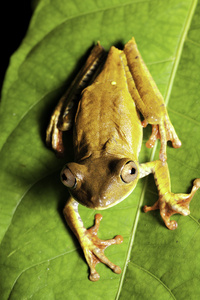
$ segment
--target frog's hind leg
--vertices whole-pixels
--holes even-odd
[[[142,114],[144,118],[143,124],[144,128],[148,123],[152,125],[152,135],[147,143],[147,147],[152,147],[157,139],[160,138],[161,141],[160,158],[163,162],[167,159],[166,150],[167,141],[170,140],[173,147],[177,148],[181,146],[181,142],[178,137],[173,126],[170,121],[163,98],[154,81],[138,50],[134,37],[124,46],[124,52],[126,56],[127,63],[126,67],[128,76],[127,74],[127,80],[130,93],[135,102],[138,109]]]
[[[69,130],[72,126],[75,114],[80,97],[82,91],[94,78],[98,73],[105,59],[105,52],[102,46],[98,43],[92,50],[85,64],[77,75],[72,83],[66,92],[61,98],[56,107],[51,117],[49,125],[46,132],[46,141],[47,145],[52,147],[56,152],[57,154],[61,154],[64,152],[64,148],[62,138],[62,132]]]

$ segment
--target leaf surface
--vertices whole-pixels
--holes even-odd
[[[110,247],[105,251],[110,260],[121,266],[123,270],[121,275],[114,274],[101,263],[96,267],[101,276],[99,282],[93,283],[87,279],[88,269],[78,242],[64,222],[62,211],[68,196],[66,189],[60,182],[59,173],[64,163],[73,159],[73,154],[70,133],[66,138],[69,143],[67,158],[59,160],[44,144],[45,131],[52,109],[84,61],[93,44],[99,40],[107,51],[111,45],[124,44],[134,35],[142,55],[166,101],[170,117],[183,144],[179,150],[168,147],[168,161],[172,184],[172,192],[188,192],[193,179],[199,177],[200,161],[200,123],[199,119],[200,77],[200,7],[198,1],[186,0],[143,1],[95,0],[80,1],[40,0],[37,4],[28,32],[17,52],[13,55],[5,80],[2,95],[0,126],[1,130],[0,143],[0,193],[0,293],[1,299],[117,299],[198,299],[200,295],[199,289],[200,271],[200,246],[199,225],[200,207],[197,194],[191,202],[191,216],[185,217],[178,215],[174,216],[179,225],[178,230],[171,232],[164,227],[158,211],[144,214],[141,209],[144,204],[152,205],[157,199],[157,191],[152,177],[141,180],[132,194],[125,200],[116,206],[102,212],[103,218],[100,228],[99,237],[105,239],[121,234],[125,241],[120,245]],[[140,163],[158,158],[159,145],[152,151],[144,146],[149,134],[148,128],[144,133],[144,142],[140,156]],[[80,213],[86,227],[92,226],[95,212],[80,206]]]

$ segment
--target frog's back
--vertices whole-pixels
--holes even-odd
[[[138,152],[140,151],[142,135],[142,128],[134,102],[128,90],[125,72],[125,66],[123,64],[120,56],[124,53],[113,46],[110,51],[106,62],[102,71],[91,86],[87,87],[84,91],[80,101],[75,119],[74,134],[75,155],[77,160],[90,155],[96,151],[105,151],[108,153],[123,156],[133,157],[137,159]]]

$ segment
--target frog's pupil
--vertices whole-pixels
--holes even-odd
[[[130,174],[133,175],[135,174],[136,170],[137,169],[133,168],[130,170]]]
[[[65,173],[62,174],[62,179],[63,181],[67,181],[67,175],[66,177]]]

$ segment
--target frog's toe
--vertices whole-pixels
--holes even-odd
[[[95,248],[94,253],[97,258],[98,261],[103,263],[109,267],[114,272],[118,274],[122,273],[121,272],[121,268],[113,263],[105,256],[104,252],[105,251],[98,248]],[[106,241],[107,242],[110,240]]]
[[[200,188],[200,178],[198,178],[194,180],[193,184],[193,188],[197,189]]]
[[[176,203],[173,205],[172,203],[171,208],[173,212],[174,210],[174,213],[178,213],[183,215],[186,216],[190,214],[189,205],[189,204],[182,203],[178,204]]]
[[[177,135],[174,128],[169,119],[168,115],[165,115],[164,119],[160,122],[159,126],[159,130],[161,143],[160,155],[159,156],[162,161],[165,161],[167,157],[166,155],[166,151],[167,141],[171,141],[174,148],[178,148],[182,145],[180,140]]]
[[[181,147],[182,143],[181,142],[178,138],[176,140],[176,138],[172,140],[172,144],[173,148],[177,148]]]
[[[95,269],[93,272],[91,270],[89,277],[90,280],[93,281],[98,281],[100,278],[100,276],[96,271]]]
[[[172,220],[166,223],[165,224],[167,228],[171,230],[175,230],[178,226],[177,222],[174,220]]]
[[[159,200],[155,202],[153,206],[147,206],[146,204],[143,208],[143,210],[145,213],[151,211],[159,209]]]
[[[107,247],[114,244],[118,244],[122,243],[123,239],[122,236],[119,235],[112,239],[108,240],[102,240],[98,238],[97,234],[102,216],[103,215],[97,214],[95,217],[95,224],[91,228],[87,230],[85,235],[85,239],[82,245],[84,250],[84,252],[90,271],[89,279],[92,281],[97,281],[100,277],[95,268],[97,264],[101,262],[108,266],[111,269],[116,273],[119,274],[121,273],[121,268],[113,263],[105,256],[104,252]]]
[[[151,135],[149,139],[146,143],[146,147],[148,148],[152,148],[154,145],[157,139],[160,139],[161,141],[161,146],[160,150],[159,155],[160,160],[164,162],[165,161],[167,160],[166,150],[167,142],[166,134],[164,126],[158,125],[153,124],[152,127],[152,131]]]
[[[156,140],[160,138],[158,125],[152,125],[152,131],[151,135],[146,143],[146,147],[148,148],[152,148],[154,145],[156,141]]]

